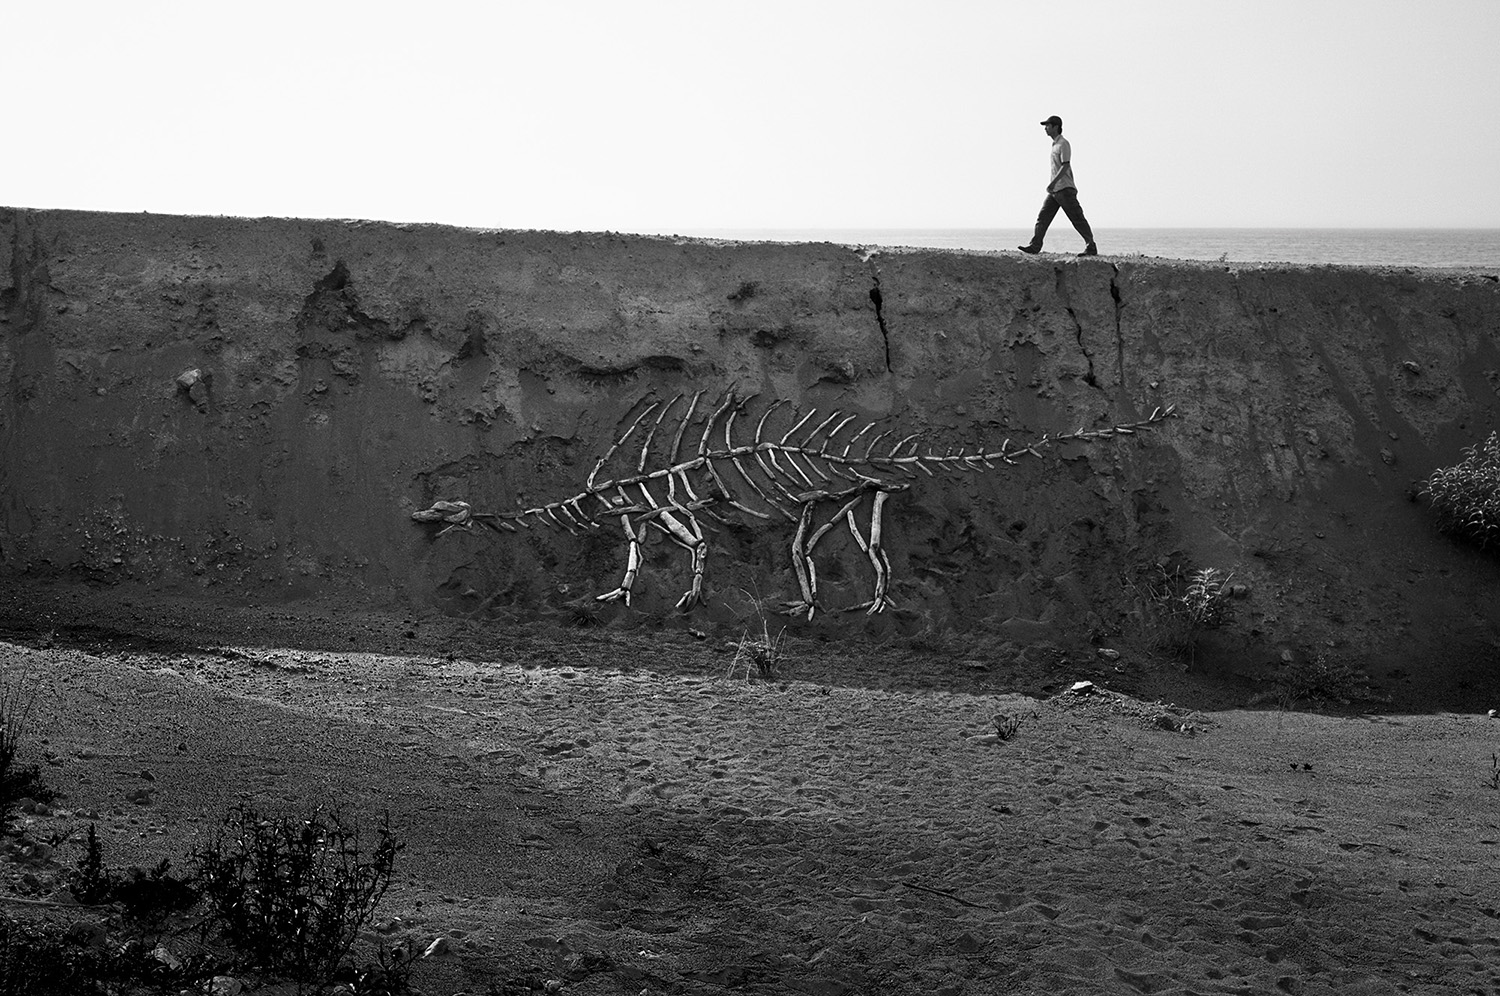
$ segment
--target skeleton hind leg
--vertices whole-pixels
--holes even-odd
[[[662,531],[670,540],[688,552],[690,558],[691,586],[676,603],[677,608],[684,611],[702,602],[702,591],[708,545],[697,519],[690,510],[677,506],[673,511],[663,510],[659,516],[652,520],[652,524]],[[686,525],[680,518],[686,518]]]
[[[623,600],[626,605],[630,605],[633,586],[637,577],[641,561],[641,546],[645,533],[644,522],[640,527],[639,535],[631,522],[629,516],[622,515],[620,519],[629,544],[626,571],[620,585],[612,591],[596,596],[596,600],[601,602]]]
[[[798,572],[799,582],[803,582],[804,601],[808,620],[813,617],[817,592],[817,577],[816,564],[812,555],[815,548],[824,535],[840,521],[847,518],[852,522],[854,509],[862,499],[864,492],[859,492],[800,546],[794,539],[794,566]],[[815,501],[804,504],[803,523],[809,521]],[[805,534],[805,526],[800,524],[797,535],[799,539]],[[863,541],[856,535],[856,539],[864,546]],[[797,604],[793,603],[794,612]]]
[[[876,614],[894,605],[888,594],[889,580],[891,569],[889,559],[882,546],[884,505],[891,492],[880,490],[875,492],[871,509],[871,521],[868,541],[860,534],[852,508],[846,514],[848,526],[857,543],[867,555],[875,572],[875,578],[871,600],[850,607],[847,611],[866,610],[867,614]]]

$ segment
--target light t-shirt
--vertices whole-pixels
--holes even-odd
[[[1067,139],[1059,135],[1054,141],[1051,149],[1050,166],[1049,176],[1057,176],[1057,180],[1048,187],[1049,192],[1065,188],[1076,188],[1071,167],[1071,146]]]

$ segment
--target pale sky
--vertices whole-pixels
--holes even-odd
[[[0,62],[7,85],[0,205],[215,215],[362,218],[503,228],[684,233],[709,228],[1023,228],[1033,222],[1046,185],[1049,143],[1038,121],[1062,115],[1082,200],[1095,227],[1500,227],[1500,0],[752,0],[493,0],[483,3],[295,2],[0,0]]]

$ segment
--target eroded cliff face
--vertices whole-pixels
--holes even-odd
[[[682,551],[653,538],[629,609],[591,598],[618,585],[626,562],[623,532],[452,533],[437,540],[408,516],[440,498],[501,512],[573,495],[642,399],[731,390],[925,433],[940,446],[980,446],[1139,419],[1169,403],[1183,416],[1149,435],[1055,448],[1042,458],[955,480],[921,478],[891,500],[883,534],[899,610],[874,617],[837,611],[869,597],[870,560],[845,531],[817,550],[825,613],[803,626],[835,632],[994,632],[1019,641],[1114,642],[1137,635],[1141,592],[1160,566],[1233,570],[1245,589],[1218,649],[1250,656],[1331,648],[1366,662],[1462,653],[1489,667],[1500,627],[1498,565],[1436,535],[1411,486],[1495,428],[1500,378],[1500,283],[1486,275],[902,251],[350,223],[0,210],[0,378],[4,379],[0,568],[265,600],[317,593],[470,612],[668,622],[688,577]],[[707,603],[675,624],[738,627],[798,592],[788,553],[793,523],[733,522],[708,533]]]

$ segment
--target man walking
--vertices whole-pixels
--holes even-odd
[[[1041,251],[1045,234],[1060,207],[1087,244],[1080,256],[1097,256],[1097,250],[1090,226],[1079,203],[1071,166],[1071,146],[1067,139],[1062,137],[1063,123],[1059,116],[1054,115],[1041,122],[1052,141],[1051,158],[1051,177],[1047,189],[1047,197],[1039,213],[1031,243],[1017,247],[1024,253],[1035,254]]]

